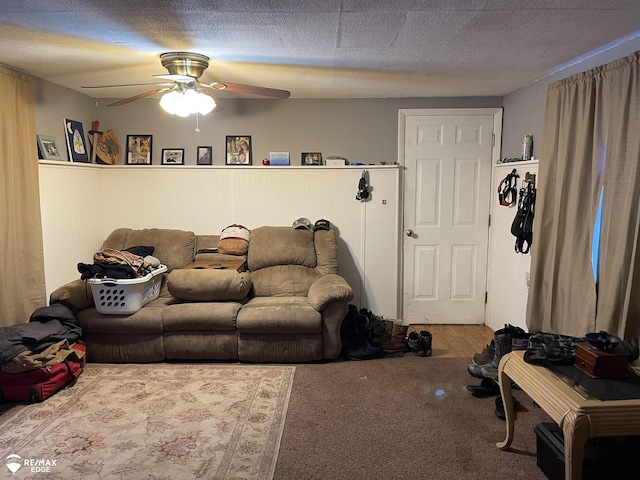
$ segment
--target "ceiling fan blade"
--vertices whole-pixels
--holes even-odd
[[[157,74],[152,76],[155,78],[158,78],[180,82],[191,82],[196,81],[196,78],[187,75],[177,74]]]
[[[264,87],[263,87],[233,83],[217,82],[206,85],[215,90],[225,90],[230,92],[249,93],[251,94],[267,96],[279,98],[289,98],[290,92],[286,90],[282,90]]]
[[[153,85],[158,86],[170,86],[174,84],[172,83],[133,83],[131,84],[118,84],[108,85],[86,86],[81,86],[81,88],[104,88],[119,87],[142,86],[149,86]]]
[[[161,88],[145,92],[132,97],[126,98],[108,105],[107,106],[111,107],[124,105],[140,99],[148,97],[153,95],[159,93],[170,90],[172,88]]]

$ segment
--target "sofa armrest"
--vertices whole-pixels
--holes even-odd
[[[319,312],[323,311],[328,304],[335,301],[343,301],[348,304],[353,298],[353,291],[344,278],[336,274],[327,274],[314,281],[309,288],[308,293],[308,300],[312,307]]]
[[[58,288],[51,293],[50,298],[50,304],[61,303],[72,309],[74,312],[94,306],[94,300],[90,285],[84,280],[79,279],[68,283]]]

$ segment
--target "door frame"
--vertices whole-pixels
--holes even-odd
[[[502,133],[503,107],[491,107],[489,108],[442,108],[398,109],[398,163],[400,167],[400,184],[401,190],[398,196],[400,223],[401,228],[398,234],[398,289],[397,293],[398,317],[402,319],[404,315],[403,293],[404,289],[404,230],[405,184],[406,180],[405,151],[406,117],[411,116],[466,116],[493,115],[493,121],[494,137],[492,149],[492,171],[490,183],[485,188],[491,189],[493,178],[493,166],[500,158],[501,153]],[[489,247],[489,242],[487,242],[487,255],[486,288],[489,289],[489,268],[491,261]],[[484,315],[484,324],[486,324],[487,304],[485,301]],[[488,210],[491,211],[491,200]]]

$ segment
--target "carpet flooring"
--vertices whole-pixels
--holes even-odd
[[[39,404],[13,406],[0,416],[0,455],[8,469],[0,477],[19,467],[14,475],[27,479],[128,479],[169,480],[196,479],[271,480],[275,466],[295,370],[294,366],[265,366],[194,364],[107,365],[89,364],[74,386],[61,391]]]
[[[12,406],[0,418],[0,459],[13,454],[29,460],[56,460],[49,473],[24,473],[25,466],[16,475],[31,479],[134,479],[163,480],[189,479],[324,480],[392,480],[399,479],[462,480],[546,480],[536,464],[536,440],[533,427],[551,419],[521,391],[513,392],[520,403],[511,451],[501,451],[494,445],[505,437],[505,423],[494,415],[494,397],[479,399],[467,392],[464,385],[480,383],[466,372],[469,358],[423,358],[407,354],[400,358],[387,358],[357,362],[345,361],[277,366],[218,364],[89,365],[77,384],[40,404]]]
[[[510,451],[500,451],[495,444],[505,438],[505,422],[495,416],[495,397],[476,399],[465,389],[465,385],[481,383],[467,373],[468,358],[422,358],[407,354],[400,358],[388,358],[355,362],[351,361],[298,365],[274,477],[278,480],[362,480],[381,479],[480,480],[547,479],[536,464],[536,438],[533,429],[538,423],[552,420],[521,391],[514,391],[514,395],[521,403],[515,424],[515,437]]]

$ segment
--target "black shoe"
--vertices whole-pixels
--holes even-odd
[[[421,357],[428,357],[432,355],[432,334],[425,330],[418,332],[420,333],[414,331],[410,332],[407,338],[407,346],[410,351],[415,355]]]
[[[500,395],[495,398],[495,413],[496,417],[502,420],[506,420],[506,416],[502,399]],[[514,412],[518,408],[520,404],[517,399],[513,398]]]
[[[488,378],[483,378],[479,386],[473,385],[468,385],[464,388],[471,392],[472,396],[479,398],[485,398],[499,395],[500,393],[499,385],[492,379]]]
[[[494,357],[495,354],[494,341],[492,338],[490,344],[486,345],[482,352],[474,354],[472,359],[472,363],[476,365],[481,365],[489,363]]]
[[[420,337],[420,344],[423,352],[423,356],[428,357],[432,356],[432,334],[425,330],[419,331]]]
[[[372,359],[384,357],[384,353],[381,346],[371,344],[368,342],[359,348],[346,350],[344,354],[347,359],[355,361]]]
[[[420,337],[417,331],[413,331],[408,334],[407,340],[407,347],[414,355],[418,356],[422,356],[422,350]]]

